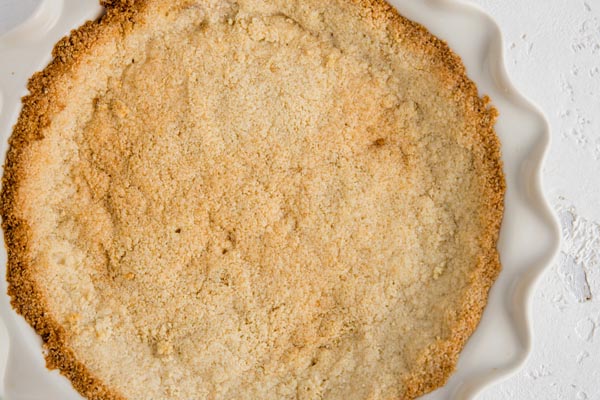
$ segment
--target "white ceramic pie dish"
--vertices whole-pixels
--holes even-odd
[[[480,325],[461,354],[457,370],[446,386],[423,398],[429,400],[455,399],[462,400],[471,399],[487,386],[509,375],[521,365],[531,349],[532,329],[529,317],[529,309],[534,285],[543,269],[551,260],[559,247],[559,228],[541,189],[541,167],[549,142],[549,129],[543,115],[520,95],[507,78],[504,66],[501,34],[494,22],[480,10],[455,0],[390,0],[401,14],[423,24],[433,33],[448,42],[451,48],[463,58],[469,77],[476,82],[481,94],[489,94],[500,114],[496,129],[501,141],[507,184],[505,213],[499,245],[503,270],[493,288]],[[51,49],[58,39],[87,20],[97,17],[101,12],[96,0],[43,0],[35,14],[23,24],[0,38],[0,145],[3,156],[7,148],[7,141],[20,109],[20,97],[26,94],[26,79],[49,63]],[[40,340],[25,321],[11,309],[6,291],[7,284],[5,280],[6,254],[3,248],[0,252],[0,389],[0,398],[7,400],[81,400],[68,381],[55,371],[45,369]]]

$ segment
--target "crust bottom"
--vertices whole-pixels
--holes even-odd
[[[31,235],[28,223],[18,217],[18,205],[15,200],[23,172],[27,167],[23,159],[23,151],[30,144],[40,139],[44,128],[48,126],[52,117],[59,109],[60,103],[47,94],[58,78],[65,75],[94,45],[97,38],[106,33],[110,27],[119,27],[120,31],[127,30],[144,11],[146,1],[113,0],[103,2],[108,12],[97,21],[86,23],[56,45],[50,65],[32,77],[28,85],[30,94],[23,98],[23,109],[9,141],[10,147],[6,159],[1,198],[2,221],[8,254],[7,277],[12,307],[21,314],[43,339],[48,369],[57,369],[71,381],[76,390],[88,399],[109,400],[126,399],[122,395],[108,387],[85,367],[66,344],[64,328],[49,315],[46,301],[37,286],[29,254]],[[487,104],[487,99],[479,99],[475,85],[467,77],[461,61],[442,41],[434,37],[423,27],[402,17],[383,0],[352,0],[364,10],[363,18],[371,18],[376,25],[384,25],[398,40],[407,41],[424,49],[431,58],[445,67],[450,81],[454,82],[457,95],[464,100],[465,106],[480,116],[478,120],[482,151],[480,167],[488,185],[485,189],[490,212],[487,222],[487,230],[482,239],[482,248],[486,249],[473,272],[471,288],[463,300],[460,313],[456,317],[449,340],[432,344],[420,358],[418,367],[405,383],[406,389],[403,399],[413,399],[444,385],[454,369],[460,352],[479,322],[490,289],[500,270],[499,258],[495,247],[502,217],[505,185],[500,158],[500,145],[493,129],[497,112]]]

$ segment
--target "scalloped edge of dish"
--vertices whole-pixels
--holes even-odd
[[[477,85],[481,94],[489,95],[500,114],[496,129],[501,141],[507,182],[506,209],[500,237],[499,248],[503,269],[492,290],[480,324],[462,352],[456,371],[445,386],[425,396],[422,400],[471,399],[487,387],[511,375],[524,363],[532,349],[533,327],[529,317],[533,292],[541,274],[558,252],[560,238],[558,222],[543,193],[541,172],[550,144],[550,128],[541,110],[528,101],[512,84],[505,69],[503,39],[499,27],[483,10],[462,0],[388,0],[404,16],[422,24],[437,36],[448,42],[451,48],[463,59],[469,76]],[[20,110],[20,97],[25,94],[25,85],[30,76],[48,63],[53,45],[72,28],[100,15],[101,9],[95,0],[43,0],[32,16],[22,24],[0,37],[0,51],[7,53],[9,62],[0,66],[0,96],[3,100],[0,111],[1,152],[5,155],[8,138]],[[0,381],[0,394],[11,395],[10,400],[59,398],[77,400],[82,398],[70,387],[70,383],[56,371],[45,369],[40,340],[22,318],[11,309],[6,291],[6,282],[3,278],[0,282],[0,324],[4,321],[10,344],[3,348],[0,340],[0,377],[4,377],[4,387]],[[5,275],[6,252],[0,252],[0,274]]]
[[[507,190],[505,215],[498,245],[503,269],[490,294],[487,306],[479,326],[461,354],[457,370],[445,386],[426,396],[422,400],[452,399],[463,400],[471,399],[486,388],[507,378],[520,369],[531,353],[534,331],[530,316],[534,290],[543,273],[557,255],[560,244],[560,230],[557,218],[543,193],[542,170],[551,142],[550,126],[541,109],[528,100],[512,83],[506,70],[504,58],[504,43],[501,31],[495,21],[479,7],[463,0],[425,0],[416,7],[410,1],[399,4],[399,0],[390,0],[402,14],[428,27],[431,32],[447,41],[452,49],[462,58],[470,78],[475,81],[481,94],[488,94],[500,114],[496,130],[502,143],[502,151],[507,179]],[[418,7],[429,7],[434,15],[425,16],[417,11]],[[506,318],[502,327],[495,320],[502,315]],[[479,24],[479,32],[475,35],[469,31]],[[490,352],[495,352],[495,357],[490,357]],[[429,18],[438,19],[437,23]]]

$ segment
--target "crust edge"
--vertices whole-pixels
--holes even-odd
[[[22,98],[22,109],[9,140],[9,145],[5,160],[0,197],[0,209],[7,253],[7,268],[6,277],[8,284],[7,292],[11,299],[11,305],[34,329],[38,335],[42,338],[47,369],[56,369],[71,381],[74,388],[83,396],[91,400],[126,400],[124,396],[107,386],[90,372],[76,357],[72,350],[66,345],[64,329],[45,311],[49,308],[31,273],[32,264],[27,256],[31,235],[27,222],[19,217],[17,209],[17,194],[21,178],[25,173],[23,162],[23,151],[31,144],[43,138],[42,130],[50,124],[51,115],[60,108],[60,102],[56,95],[56,81],[69,72],[98,41],[105,28],[116,27],[121,30],[127,30],[134,23],[136,11],[132,8],[134,1],[122,0],[105,0],[100,3],[106,7],[106,13],[97,20],[87,22],[64,37],[52,49],[52,61],[41,71],[34,74],[27,83],[28,94]],[[147,3],[143,1],[136,1],[136,10],[141,11]]]
[[[470,123],[476,126],[480,135],[476,137],[481,153],[476,161],[481,173],[481,178],[485,183],[484,189],[487,205],[487,212],[481,216],[482,222],[486,228],[484,233],[480,238],[480,244],[483,250],[478,263],[471,275],[471,287],[462,299],[462,306],[458,315],[450,315],[451,333],[449,340],[440,340],[427,348],[421,355],[418,364],[405,382],[406,389],[403,397],[407,400],[415,399],[445,385],[455,369],[461,351],[479,323],[488,299],[489,291],[501,270],[501,265],[496,247],[504,210],[504,196],[506,185],[500,153],[500,142],[495,132],[494,127],[498,114],[497,110],[489,105],[490,99],[486,96],[480,99],[475,83],[468,78],[462,59],[451,50],[446,42],[433,35],[423,26],[404,17],[384,0],[352,0],[369,12],[374,23],[382,25],[399,40],[401,35],[407,35],[411,44],[420,50],[428,52],[441,71],[447,82],[453,86],[456,99],[464,104],[467,116],[472,115]]]

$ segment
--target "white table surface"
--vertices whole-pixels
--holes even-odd
[[[466,0],[481,7],[494,17],[504,33],[507,69],[517,88],[543,109],[551,124],[553,144],[544,170],[545,187],[548,198],[560,214],[565,236],[559,261],[549,268],[537,290],[533,306],[534,330],[534,347],[532,355],[522,370],[502,383],[491,388],[479,396],[477,400],[600,400],[600,0]],[[0,0],[0,33],[7,31],[25,18],[40,0]]]

